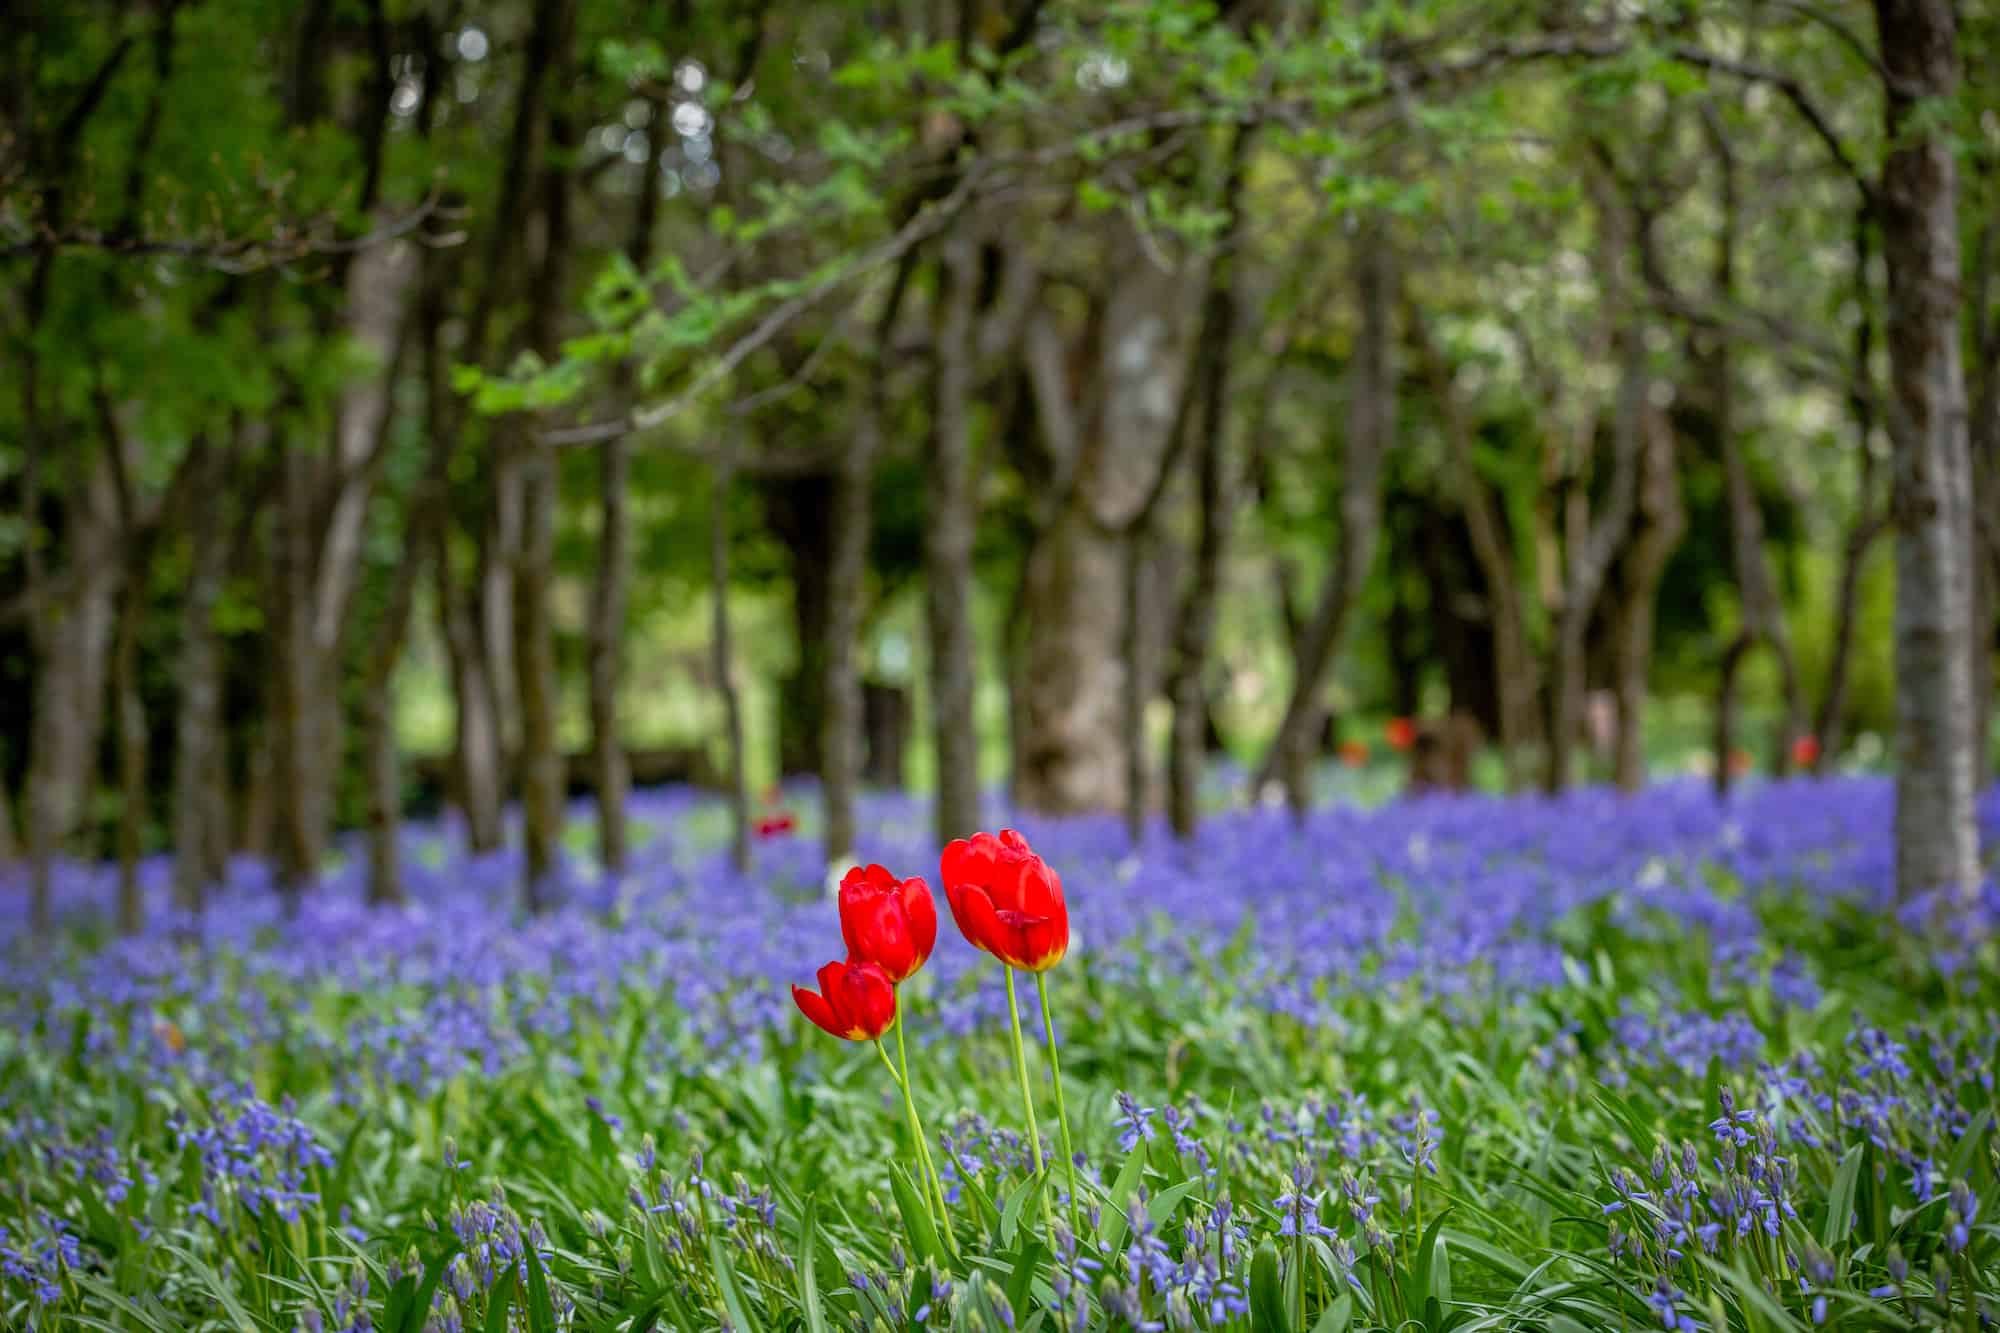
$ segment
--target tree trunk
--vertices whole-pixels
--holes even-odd
[[[1278,732],[1253,781],[1253,791],[1261,790],[1290,758],[1297,774],[1313,750],[1322,682],[1373,563],[1381,525],[1380,477],[1382,461],[1395,433],[1397,374],[1394,362],[1393,299],[1396,281],[1385,226],[1378,220],[1366,225],[1355,239],[1354,276],[1362,323],[1351,368],[1348,426],[1340,500],[1341,533],[1334,559],[1297,647],[1295,677]],[[1304,800],[1302,791],[1293,797],[1296,804]]]
[[[269,531],[271,575],[269,590],[274,668],[270,684],[272,816],[275,822],[275,869],[279,891],[293,907],[319,868],[323,849],[316,836],[318,797],[313,789],[321,774],[321,750],[316,724],[323,712],[317,707],[321,664],[312,645],[310,542],[313,520],[309,455],[296,445],[281,444],[281,497]]]
[[[937,780],[935,831],[939,846],[978,830],[980,817],[978,754],[975,702],[976,645],[973,622],[973,546],[978,518],[978,476],[969,414],[973,372],[973,310],[977,300],[977,254],[970,236],[951,235],[944,244],[936,334],[937,349],[925,537],[927,627],[930,662],[930,691]]]
[[[1958,79],[1955,20],[1950,0],[1876,0],[1882,60],[1887,74],[1886,128],[1891,147],[1881,172],[1880,217],[1888,287],[1887,333],[1892,383],[1893,504],[1897,534],[1896,661],[1897,689],[1897,886],[1904,898],[1937,890],[1967,901],[1979,886],[1968,637],[1970,626],[1971,486],[1966,393],[1960,358],[1958,315],[1960,267],[1955,166],[1950,136],[1921,110],[1952,98]]]
[[[1195,292],[1184,272],[1167,272],[1128,234],[1113,239],[1113,269],[1088,349],[1084,404],[1071,394],[1066,365],[1075,359],[1055,334],[1046,312],[1029,321],[1024,349],[1043,438],[1057,475],[1047,485],[1056,502],[1028,557],[1022,592],[1023,635],[1014,794],[1029,809],[1059,814],[1120,809],[1128,798],[1123,719],[1126,692],[1134,686],[1121,650],[1128,539],[1167,465],[1185,368],[1185,313]]]
[[[144,905],[138,873],[142,853],[146,802],[146,718],[138,680],[139,640],[144,608],[144,570],[135,562],[125,573],[115,634],[111,675],[111,690],[116,719],[116,765],[119,796],[117,922],[120,933],[135,935],[144,928]],[[136,540],[136,534],[128,534],[128,541]]]
[[[1549,752],[1546,785],[1550,791],[1562,791],[1571,781],[1573,747],[1583,721],[1587,635],[1592,614],[1617,550],[1625,539],[1636,509],[1650,380],[1643,328],[1631,310],[1622,274],[1632,247],[1633,227],[1649,225],[1606,196],[1599,198],[1601,282],[1610,320],[1616,321],[1611,340],[1621,367],[1612,431],[1613,471],[1602,512],[1590,514],[1586,462],[1595,451],[1594,424],[1589,416],[1577,438],[1565,516],[1565,575],[1558,613],[1550,698]]]
[[[729,501],[731,490],[730,457],[725,453],[717,464],[709,521],[709,568],[711,607],[711,668],[724,704],[725,734],[728,751],[728,801],[731,819],[731,862],[740,872],[748,869],[750,862],[750,807],[743,740],[741,704],[735,682],[729,604]]]
[[[203,909],[219,856],[212,839],[213,776],[222,754],[222,690],[220,645],[214,620],[226,571],[228,545],[215,519],[227,480],[228,457],[218,448],[203,458],[195,485],[210,510],[189,525],[190,569],[181,617],[180,690],[176,721],[172,820],[174,848],[173,878],[175,906],[197,916]]]
[[[553,573],[558,474],[554,447],[530,433],[520,447],[520,545],[513,583],[515,666],[521,721],[519,777],[524,835],[524,903],[530,913],[552,905],[552,877],[560,844],[565,773],[557,736],[558,687],[550,596]],[[574,10],[568,0],[538,0],[529,56],[530,78],[548,68],[552,93],[542,185],[543,249],[531,299],[530,340],[546,365],[560,358],[559,331],[569,245],[569,166],[573,134],[566,103]]]
[[[475,616],[476,603],[470,603],[452,583],[446,537],[441,531],[433,558],[441,631],[450,661],[455,715],[453,758],[456,793],[465,821],[468,852],[479,855],[498,849],[504,840],[505,756],[502,744],[496,686],[489,669],[485,643]]]
[[[1614,774],[1618,786],[1629,793],[1641,789],[1645,780],[1643,719],[1652,657],[1656,597],[1666,566],[1686,528],[1674,438],[1665,421],[1649,408],[1640,427],[1646,432],[1634,529],[1621,563],[1620,598],[1613,615],[1615,682],[1618,711]]]
[[[861,766],[862,710],[859,651],[866,590],[866,560],[871,528],[871,491],[874,458],[879,442],[886,363],[880,360],[887,339],[877,341],[878,362],[870,371],[871,382],[864,386],[853,439],[840,460],[830,510],[832,538],[827,584],[827,633],[821,714],[820,771],[825,824],[824,861],[834,871],[853,859],[856,827],[855,805]]]
[[[1735,745],[1737,688],[1743,663],[1755,642],[1746,628],[1733,636],[1725,649],[1720,662],[1718,689],[1713,718],[1713,749],[1716,761],[1712,778],[1717,796],[1725,797],[1735,777],[1732,764]]]
[[[1530,647],[1513,547],[1500,508],[1477,468],[1472,431],[1456,389],[1453,372],[1429,335],[1414,304],[1405,313],[1413,344],[1423,359],[1435,406],[1442,416],[1453,473],[1472,546],[1484,580],[1493,634],[1493,669],[1500,747],[1509,791],[1518,791],[1524,783],[1523,751],[1532,744],[1539,729],[1535,718],[1538,675]]]
[[[625,870],[629,854],[626,803],[631,778],[620,723],[619,696],[631,556],[629,505],[630,444],[625,436],[615,436],[600,445],[599,478],[601,528],[589,610],[588,639],[588,682],[599,857],[606,872],[616,875]],[[673,137],[659,131],[665,107],[659,98],[648,98],[651,150],[642,187],[638,192],[626,255],[642,276],[649,269],[661,193],[657,178]],[[627,404],[635,392],[630,364],[620,363],[615,398]]]

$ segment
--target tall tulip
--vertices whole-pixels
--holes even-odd
[[[941,863],[942,880],[953,917],[968,942],[1015,968],[1040,974],[1063,959],[1069,943],[1068,915],[1060,877],[1034,852],[1023,835],[1009,828],[996,836],[983,832],[951,842],[944,850]]]
[[[934,949],[938,918],[928,884],[919,876],[900,881],[879,863],[848,870],[837,891],[841,931],[851,956],[879,965],[893,983],[901,984],[924,966]]]
[[[941,858],[941,877],[955,921],[968,942],[1004,963],[1017,1070],[1037,1177],[1045,1171],[1027,1069],[1014,977],[1015,969],[1033,972],[1037,984],[1056,1095],[1062,1146],[1067,1167],[1072,1232],[1078,1228],[1078,1187],[1075,1156],[1064,1100],[1057,1041],[1044,973],[1064,957],[1069,943],[1068,913],[1060,878],[1017,831],[1005,829],[997,836],[983,832],[947,844]]]
[[[842,935],[852,957],[877,965],[898,987],[926,964],[936,943],[937,917],[929,885],[920,877],[901,879],[880,864],[851,867],[841,881],[837,896]],[[912,1096],[903,1021],[896,1024],[897,1064],[890,1069],[902,1090],[914,1146],[925,1174],[926,1184],[946,1230],[950,1230],[941,1180],[933,1163]],[[904,1001],[903,1010],[906,1019],[909,1005]]]

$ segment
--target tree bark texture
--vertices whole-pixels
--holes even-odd
[[[944,241],[935,336],[936,355],[925,531],[926,619],[930,665],[930,692],[936,774],[935,833],[940,846],[978,830],[980,815],[978,753],[975,709],[976,649],[973,619],[973,549],[978,518],[978,468],[972,436],[971,403],[974,368],[973,319],[978,280],[977,253],[972,238],[955,233]]]
[[[1949,0],[1876,0],[1882,62],[1887,76],[1886,127],[1891,147],[1881,172],[1880,220],[1888,288],[1886,332],[1891,368],[1890,426],[1896,535],[1897,885],[1905,898],[1934,890],[1967,899],[1979,885],[1968,639],[1971,611],[1972,502],[1966,392],[1959,343],[1960,264],[1955,163],[1950,139],[1941,128],[1919,118],[1919,106],[1953,97],[1959,75],[1954,10]]]

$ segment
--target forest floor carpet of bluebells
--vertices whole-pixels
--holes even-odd
[[[1029,1164],[1001,970],[945,926],[930,966],[903,988],[913,1086],[948,1202],[949,1235],[930,1222],[898,1092],[873,1050],[832,1040],[802,1020],[789,995],[840,940],[814,843],[802,836],[761,840],[749,876],[726,865],[718,809],[684,792],[639,797],[648,837],[621,883],[576,867],[561,911],[520,920],[513,859],[463,857],[448,829],[411,831],[411,907],[371,912],[360,903],[359,866],[337,870],[287,919],[257,864],[240,863],[199,929],[166,913],[166,866],[150,866],[154,928],[139,939],[109,939],[80,909],[109,900],[111,871],[66,865],[58,893],[80,913],[54,947],[0,922],[0,1328],[496,1330],[1231,1329],[1286,1333],[1364,1329],[1975,1329],[2000,1319],[1994,1116],[2000,980],[1975,928],[1940,942],[1891,904],[1890,788],[1873,779],[1758,784],[1721,803],[1703,786],[1545,799],[1445,798],[1318,811],[1300,828],[1280,811],[1219,813],[1187,847],[1158,834],[1135,850],[1112,821],[1021,823],[1066,887],[1074,947],[1048,978],[1080,1168],[1070,1201],[1043,1050],[1027,1049],[1050,1167],[1044,1205]],[[882,797],[865,805],[863,857],[937,882],[924,805]],[[1986,836],[2000,838],[2000,801],[1987,800]],[[1990,890],[1975,927],[2000,917]]]

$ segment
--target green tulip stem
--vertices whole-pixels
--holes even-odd
[[[1066,1163],[1069,1190],[1068,1207],[1072,1234],[1080,1238],[1077,1165],[1066,1109],[1056,1033],[1050,1005],[1045,973],[1037,971],[1036,978],[1054,1084],[1062,1147]]]
[[[891,1060],[879,1036],[873,1043],[892,1080],[902,1093],[913,1151],[916,1155],[920,1171],[923,1159],[923,1137],[906,1080],[899,1073],[895,1062]],[[923,1192],[925,1210],[929,1216],[934,1230],[942,1229],[930,1191],[927,1187]]]
[[[904,1033],[905,1022],[909,1011],[907,1000],[899,996],[903,1002],[896,1024],[898,1058],[901,1068],[901,1082],[906,1108],[931,1197],[934,1201],[948,1244],[955,1253],[958,1249],[941,1183],[929,1146],[914,1105]]]
[[[1046,1189],[1045,1169],[1025,1057],[1025,1046],[1016,995],[1014,968],[1006,966],[1005,973],[1016,1066],[1028,1129],[1028,1135],[1046,1227],[1052,1223]]]

